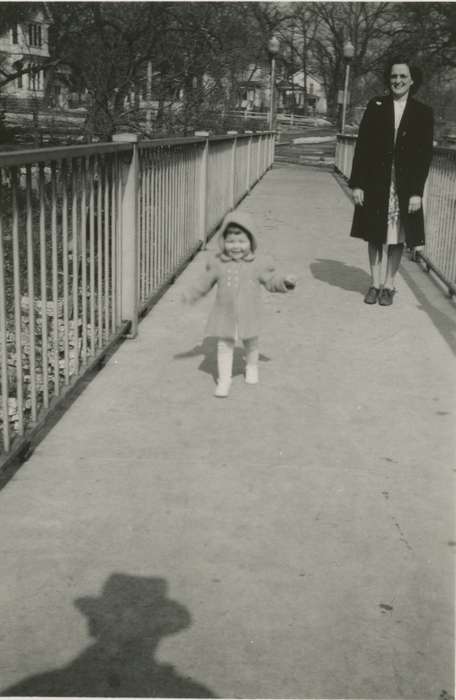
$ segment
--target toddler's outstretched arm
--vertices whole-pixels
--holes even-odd
[[[265,267],[265,268],[260,277],[260,281],[269,292],[281,292],[283,293],[294,289],[296,285],[297,279],[295,275],[289,274],[286,276],[277,272],[273,260],[269,258]]]

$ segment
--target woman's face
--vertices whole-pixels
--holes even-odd
[[[394,98],[399,98],[408,93],[413,83],[411,76],[410,70],[407,64],[394,64],[391,69],[390,78],[390,85],[392,94]]]

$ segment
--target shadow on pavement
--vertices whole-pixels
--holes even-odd
[[[415,274],[426,275],[419,267],[416,263],[405,261],[401,268],[401,274],[407,284],[415,296],[418,303],[418,308],[423,311],[428,315],[435,327],[446,341],[452,352],[456,355],[456,322],[454,314],[454,306],[450,308],[450,301],[445,297],[442,291],[442,304],[448,304],[448,314],[440,310],[428,300],[426,293],[423,289],[423,285],[418,284],[414,279]],[[428,277],[426,280],[429,284],[433,284],[432,278]]]
[[[184,606],[167,597],[167,582],[161,578],[141,577],[115,573],[107,579],[100,597],[85,597],[76,599],[75,604],[79,611],[87,617],[90,636],[96,641],[65,667],[36,675],[18,683],[2,692],[2,696],[144,697],[201,698],[216,697],[209,689],[187,677],[179,675],[172,665],[158,663],[154,657],[161,638],[167,635],[175,634],[189,627],[191,623],[190,614]]]
[[[370,275],[363,269],[353,266],[348,265],[340,261],[328,259],[317,259],[315,262],[311,263],[310,267],[313,277],[319,280],[348,291],[352,291],[364,295],[371,284]]]
[[[204,339],[202,343],[187,351],[174,355],[174,359],[184,359],[203,355],[203,359],[198,368],[199,370],[212,376],[216,383],[218,374],[217,365],[217,338],[209,337]],[[235,347],[233,361],[233,368],[232,377],[244,374],[245,366],[244,351],[242,347]],[[265,362],[270,361],[270,358],[260,353],[259,360]]]

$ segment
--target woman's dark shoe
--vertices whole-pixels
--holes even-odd
[[[395,290],[393,289],[384,288],[380,291],[379,300],[379,304],[383,306],[387,306],[392,305],[395,292]]]
[[[373,286],[371,286],[368,291],[363,301],[367,304],[375,304],[379,295],[380,291],[379,289]]]

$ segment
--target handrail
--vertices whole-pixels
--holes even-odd
[[[68,146],[60,146],[0,152],[0,167],[15,166],[20,166],[38,162],[58,161],[64,159],[102,154],[130,151],[132,147],[130,142],[117,141],[119,142],[101,142],[94,144],[80,144]],[[234,135],[226,134],[204,136],[170,137],[137,141],[138,149],[146,149],[179,145],[230,140],[232,141],[234,136],[241,140],[250,138],[253,134],[247,133],[238,133]],[[267,131],[256,131],[253,135],[261,134],[270,136],[275,132]]]

